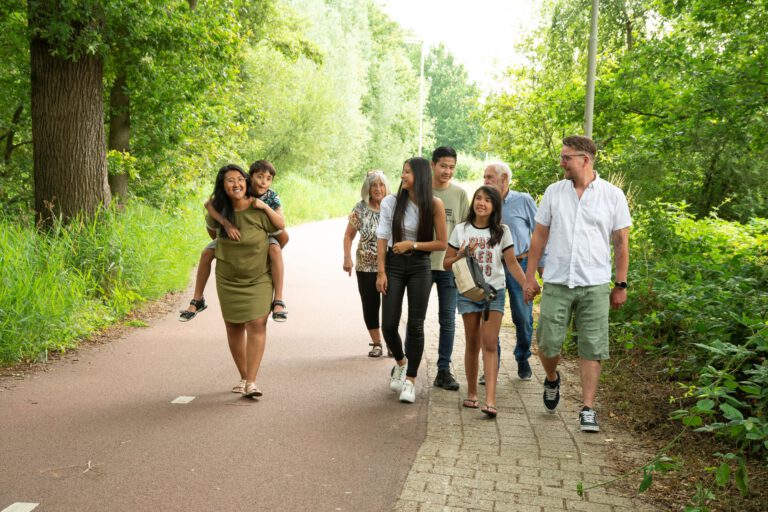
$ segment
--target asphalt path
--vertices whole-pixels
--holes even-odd
[[[268,322],[267,347],[257,382],[265,395],[258,401],[242,398],[229,391],[239,378],[228,351],[213,275],[205,291],[210,307],[188,323],[179,323],[175,312],[108,344],[86,348],[20,380],[2,379],[0,388],[0,512],[16,503],[39,503],[35,511],[379,511],[392,510],[425,433],[427,406],[424,389],[414,405],[400,403],[387,387],[392,358],[367,358],[367,337],[354,278],[342,271],[342,237],[347,220],[331,220],[290,228],[291,240],[284,252],[286,271],[285,299],[290,313],[288,323]],[[189,404],[170,403],[179,396],[195,397]]]

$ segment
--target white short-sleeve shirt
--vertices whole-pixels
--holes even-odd
[[[626,198],[622,190],[608,182],[599,178],[596,173],[596,178],[586,188],[580,200],[571,180],[563,180],[549,186],[545,192],[535,218],[537,223],[550,227],[547,248],[547,262],[543,278],[544,282],[566,285],[570,287],[599,285],[611,282],[611,235],[615,231],[631,226],[632,222]]]
[[[380,207],[380,215],[379,222],[376,233],[377,239],[384,239],[388,240],[388,247],[393,247],[392,232],[393,234],[392,225],[394,212],[397,200],[396,195],[388,195],[382,201]],[[403,223],[404,233],[404,240],[417,241],[417,235],[419,219],[419,208],[412,201],[408,200],[405,211]]]
[[[503,234],[500,242],[492,247],[488,244],[491,237],[490,228],[478,228],[468,222],[457,224],[451,235],[448,244],[458,251],[462,245],[477,244],[474,255],[483,271],[485,281],[497,290],[505,288],[506,281],[503,263],[503,253],[514,246],[512,236],[508,226],[502,224]]]

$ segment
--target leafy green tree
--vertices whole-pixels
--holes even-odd
[[[764,159],[767,149],[765,100],[768,96],[768,87],[762,71],[768,63],[762,33],[766,18],[765,8],[749,1],[726,6],[713,2],[632,1],[616,0],[601,2],[594,136],[601,150],[598,163],[602,174],[623,173],[635,187],[639,201],[660,198],[669,201],[686,200],[701,217],[715,210],[725,218],[742,220],[768,214]],[[582,131],[589,3],[583,0],[564,0],[551,3],[545,23],[526,42],[529,65],[508,70],[504,91],[491,95],[484,110],[486,128],[491,134],[490,150],[511,161],[525,188],[537,193],[560,175],[555,162],[561,136]]]
[[[467,73],[462,64],[455,62],[453,56],[441,42],[438,46],[431,48],[426,58],[424,72],[429,82],[429,94],[426,104],[426,109],[434,124],[435,146],[451,146],[460,151],[469,152],[476,152],[481,136],[481,127],[477,116],[480,94],[478,86],[470,81]]]
[[[367,156],[364,165],[370,169],[377,168],[391,173],[399,171],[405,158],[417,154],[418,147],[419,113],[419,92],[418,73],[408,55],[410,48],[404,47],[402,30],[377,7],[371,6],[369,13],[369,24],[372,41],[369,59],[370,63],[367,80],[369,89],[363,99],[362,110],[370,122],[370,136],[367,146]]]
[[[34,156],[35,211],[44,219],[56,216],[71,217],[82,211],[90,215],[100,206],[110,204],[111,198],[108,186],[102,90],[103,74],[103,43],[101,38],[105,21],[104,8],[97,2],[56,2],[52,0],[29,0],[28,5],[28,18],[30,37],[32,137]]]
[[[27,35],[26,11],[25,2],[18,0],[8,1],[0,6],[0,83],[0,88],[3,92],[0,102],[0,203],[6,208],[19,208],[26,205],[28,197],[25,191],[31,189],[32,177],[31,173],[32,165],[30,112],[30,100],[29,96],[30,84],[29,41]]]

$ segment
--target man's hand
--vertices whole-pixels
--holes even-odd
[[[524,293],[525,297],[524,298],[526,304],[534,300],[534,298],[541,292],[541,288],[534,276],[530,276],[526,278]]]
[[[610,299],[610,304],[611,308],[617,310],[621,308],[627,299],[627,292],[626,288],[615,287],[611,290]]]

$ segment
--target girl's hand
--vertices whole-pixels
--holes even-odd
[[[377,291],[385,296],[387,293],[387,277],[385,272],[377,272],[376,287]]]
[[[353,266],[351,258],[347,258],[345,257],[343,265],[343,270],[348,273],[351,278],[351,274]]]
[[[395,254],[403,254],[409,251],[413,250],[414,241],[403,240],[394,244],[393,245],[392,249]]]
[[[224,229],[227,234],[228,238],[235,241],[239,241],[241,236],[239,230],[232,224],[227,221],[224,225]]]

